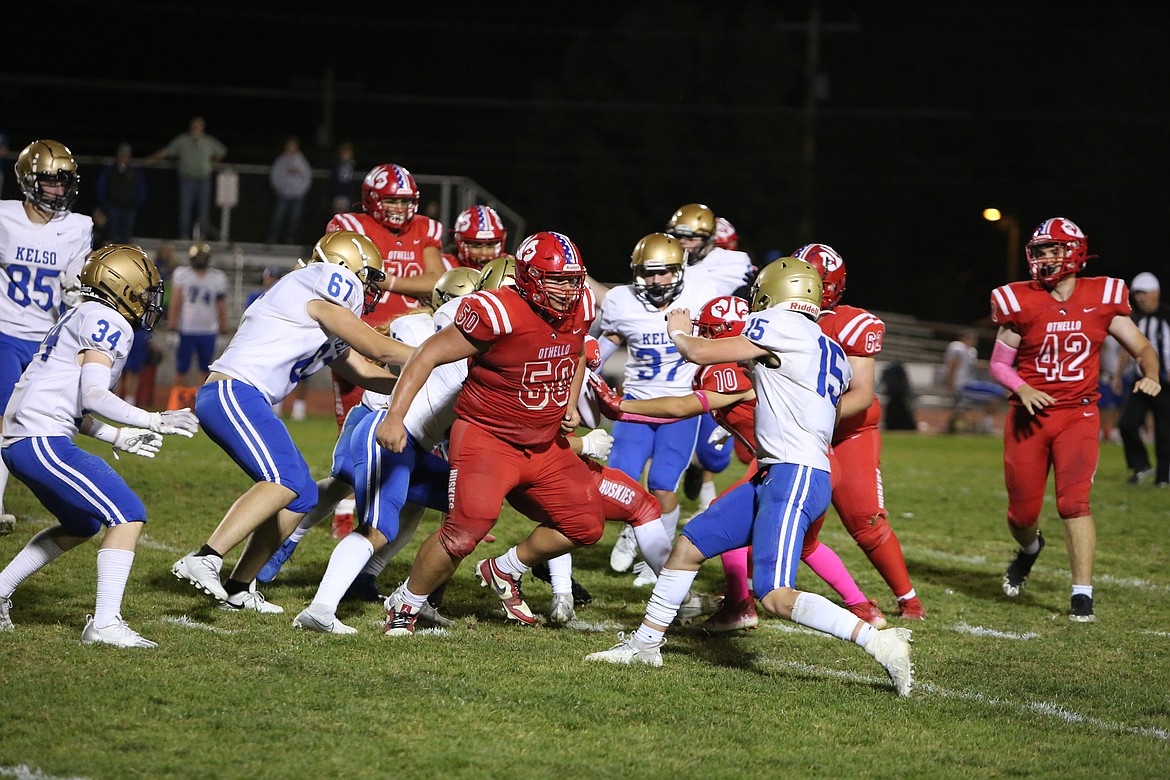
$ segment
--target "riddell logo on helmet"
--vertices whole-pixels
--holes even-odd
[[[785,305],[788,310],[806,314],[813,316],[818,316],[820,312],[820,308],[813,304],[802,301],[788,301]]]

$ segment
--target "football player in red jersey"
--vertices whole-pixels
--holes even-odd
[[[485,264],[503,255],[507,232],[503,222],[496,210],[487,205],[476,205],[468,208],[461,212],[456,219],[452,232],[453,239],[456,249],[455,255],[443,254],[444,265],[449,268],[462,267],[482,269]]]
[[[756,396],[749,371],[735,362],[700,367],[693,380],[694,393],[688,396],[632,400],[624,400],[600,379],[590,379],[605,415],[630,420],[697,416],[709,411],[719,425],[729,431],[754,454],[756,449],[755,422]],[[885,618],[874,601],[868,600],[835,552],[818,540],[819,532],[824,519],[823,515],[810,528],[804,537],[801,560],[839,593],[849,611],[879,629],[886,626]],[[715,633],[754,628],[759,624],[755,601],[750,592],[748,576],[748,555],[750,547],[724,552],[721,557],[725,573],[725,597],[723,606],[702,625],[707,631]],[[747,300],[731,296],[718,296],[704,305],[694,320],[695,335],[705,338],[728,338],[742,334],[749,307]],[[743,478],[724,493],[751,479],[757,470],[754,459]]]
[[[840,404],[838,424],[834,432],[830,457],[834,479],[832,502],[845,527],[889,586],[898,601],[898,617],[922,621],[925,611],[910,581],[900,542],[888,522],[880,469],[881,440],[878,426],[881,418],[880,404],[875,391],[875,357],[881,350],[885,327],[882,321],[864,309],[838,304],[845,290],[846,270],[844,261],[836,251],[824,244],[808,244],[794,252],[794,256],[809,262],[821,272],[823,284],[822,309],[817,325],[844,349],[853,370],[853,379]]]
[[[405,366],[387,415],[375,434],[380,445],[399,453],[407,445],[403,416],[431,370],[438,365],[470,358],[470,371],[459,396],[450,441],[450,511],[438,530],[422,543],[407,580],[388,598],[385,636],[412,635],[417,614],[428,594],[451,577],[458,566],[492,528],[509,493],[523,489],[533,506],[528,515],[539,524],[523,542],[503,555],[478,562],[476,575],[501,599],[506,617],[528,626],[536,621],[519,588],[521,575],[533,565],[599,540],[605,524],[597,486],[584,462],[572,451],[561,429],[574,430],[579,419],[576,407],[584,374],[583,344],[594,310],[592,295],[585,283],[585,269],[575,245],[563,234],[542,231],[525,239],[516,251],[515,285],[464,296],[453,323],[431,337]]]
[[[1070,619],[1079,622],[1094,622],[1092,572],[1096,543],[1095,525],[1090,510],[1090,488],[1099,458],[1098,383],[1100,346],[1110,334],[1136,359],[1142,374],[1133,391],[1155,396],[1160,392],[1158,353],[1130,318],[1129,296],[1124,281],[1109,277],[1076,277],[1089,258],[1085,233],[1069,219],[1059,217],[1046,220],[1035,229],[1025,248],[1031,281],[1013,282],[991,291],[992,317],[999,329],[990,367],[992,377],[1013,393],[1004,434],[1005,481],[1009,499],[1008,526],[1020,548],[1004,575],[1003,588],[1007,596],[1017,598],[1045,542],[1037,528],[1050,468],[1054,474],[1057,510],[1064,523],[1072,583]]]

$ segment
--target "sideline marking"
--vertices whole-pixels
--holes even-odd
[[[39,770],[22,764],[15,766],[0,766],[0,776],[17,778],[19,780],[87,780],[87,778],[77,776],[65,777],[45,774]]]

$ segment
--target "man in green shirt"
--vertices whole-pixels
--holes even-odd
[[[195,238],[207,238],[210,222],[211,177],[213,166],[226,156],[227,149],[218,139],[205,133],[205,124],[202,117],[193,117],[190,123],[188,132],[177,135],[163,148],[145,158],[147,162],[165,158],[176,159],[179,187],[179,239],[192,239],[192,212],[197,208],[200,233]]]

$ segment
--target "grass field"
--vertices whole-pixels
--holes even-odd
[[[85,615],[93,610],[95,546],[80,547],[24,583],[14,596],[15,633],[0,634],[0,777],[178,778],[524,778],[957,777],[1170,777],[1170,493],[1126,485],[1121,448],[1105,446],[1093,496],[1098,528],[1095,625],[1068,621],[1069,581],[1061,527],[1050,498],[1041,523],[1049,542],[1020,601],[1008,602],[999,581],[1013,550],[1005,528],[999,439],[886,435],[885,498],[929,620],[914,626],[917,685],[912,699],[897,699],[881,669],[861,649],[768,617],[755,632],[715,639],[689,628],[669,633],[662,669],[617,667],[581,661],[639,623],[648,593],[607,569],[608,552],[619,529],[610,527],[600,545],[577,556],[577,576],[596,597],[570,629],[506,625],[496,600],[464,565],[448,589],[444,611],[457,621],[453,628],[394,640],[381,638],[379,605],[343,603],[339,616],[361,632],[346,638],[297,632],[289,624],[313,593],[334,544],[323,526],[311,533],[266,596],[287,609],[282,616],[225,613],[171,576],[170,563],[202,542],[247,483],[240,471],[204,436],[170,439],[155,462],[125,456],[116,466],[144,500],[152,517],[137,556],[123,611],[130,624],[161,647],[149,652],[80,645]],[[821,538],[839,552],[867,594],[892,614],[892,596],[832,515]],[[12,484],[6,504],[20,519],[16,532],[0,539],[2,566],[49,517],[23,486]],[[335,428],[328,418],[289,424],[317,476],[325,476]],[[530,524],[507,508],[484,554],[500,554],[527,532]],[[387,592],[405,575],[421,535],[382,577]],[[547,585],[526,579],[526,598],[537,612],[550,603]],[[697,587],[714,591],[722,579],[714,561],[701,572]],[[825,586],[802,569],[800,585],[830,596]],[[743,468],[736,465],[721,480],[729,483]]]

